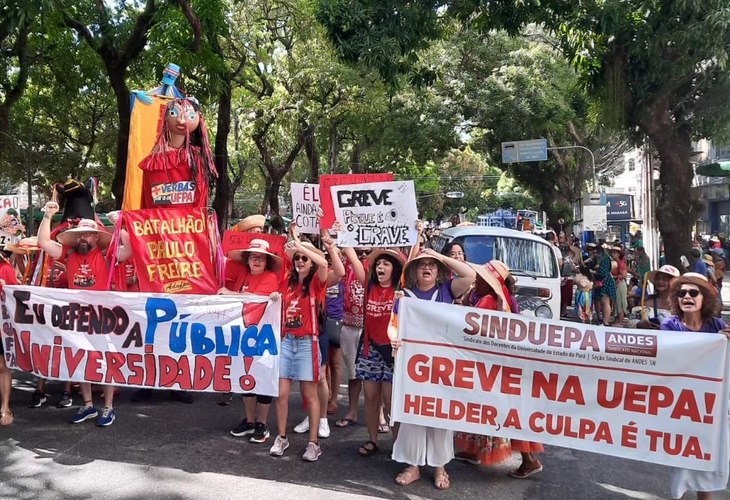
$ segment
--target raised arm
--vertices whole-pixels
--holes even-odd
[[[348,260],[356,278],[359,281],[364,285],[366,284],[367,276],[363,265],[353,248],[343,248],[342,250],[345,256]]]
[[[322,241],[326,250],[330,256],[330,259],[332,263],[331,269],[328,270],[327,282],[327,286],[331,286],[340,282],[345,275],[345,269],[339,254],[339,250],[334,241],[325,230],[321,232]]]
[[[52,218],[59,210],[59,206],[56,202],[47,202],[44,208],[44,215],[38,230],[38,245],[52,258],[57,259],[61,257],[63,252],[63,246],[59,243],[51,239],[51,222]]]
[[[458,297],[467,291],[476,278],[476,273],[469,264],[440,254],[431,249],[427,249],[423,252],[438,259],[440,258],[452,271],[458,275],[452,282],[451,287],[451,292],[454,297]]]

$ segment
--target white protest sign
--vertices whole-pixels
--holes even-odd
[[[607,211],[605,205],[585,205],[583,208],[583,228],[587,231],[603,231],[607,230]]]
[[[715,471],[728,462],[728,343],[722,334],[623,329],[543,319],[408,298],[399,301],[399,337],[403,344],[396,356],[391,417],[395,421],[457,431],[525,440],[694,470]]]
[[[319,234],[320,230],[317,212],[320,208],[319,189],[319,184],[293,183],[291,185],[292,211],[292,216],[293,220],[297,225],[300,233],[309,234]]]
[[[25,209],[28,207],[27,197],[22,197],[19,195],[0,195],[0,209],[5,209],[12,208],[16,210]]]
[[[334,186],[331,189],[336,219],[342,227],[338,235],[338,245],[344,247],[399,247],[416,245],[417,234],[415,223],[418,217],[414,181],[394,181],[352,185]]]

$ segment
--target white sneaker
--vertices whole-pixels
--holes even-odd
[[[302,457],[302,459],[309,462],[313,462],[318,460],[322,453],[321,448],[318,444],[312,442],[308,442],[306,449]]]
[[[281,436],[277,435],[275,439],[274,443],[270,449],[270,455],[275,456],[282,456],[285,450],[289,447],[289,442],[287,437],[282,438]]]
[[[330,429],[327,418],[320,418],[318,432],[318,437],[321,438],[328,438],[330,435]]]
[[[309,421],[308,417],[305,417],[299,424],[294,427],[293,432],[299,434],[305,433],[309,431]]]

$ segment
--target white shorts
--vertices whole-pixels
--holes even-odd
[[[347,378],[347,380],[352,380],[356,379],[356,363],[358,344],[363,331],[362,328],[352,326],[343,324],[342,326],[340,338],[340,347],[344,363],[344,374]]]

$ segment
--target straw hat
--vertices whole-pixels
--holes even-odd
[[[265,224],[265,215],[256,214],[255,215],[251,215],[245,218],[239,222],[234,226],[233,230],[239,232],[247,232],[254,228],[259,228],[263,231]]]
[[[587,242],[585,246],[587,250],[588,250],[596,248],[596,243],[590,242],[588,244]]]
[[[471,263],[467,263],[476,271],[478,277],[485,281],[495,293],[505,307],[509,308],[509,304],[503,291],[503,282],[500,282],[501,274],[498,268],[491,261],[483,265],[479,265]]]
[[[707,254],[704,254],[702,258],[702,259],[707,265],[715,267],[714,266],[714,261],[711,255]]]
[[[654,283],[657,274],[660,273],[667,275],[671,279],[680,276],[680,271],[675,267],[671,265],[663,265],[657,270],[648,272],[647,277],[648,281]]]
[[[719,238],[716,236],[712,236],[709,241],[714,242],[720,242]]]
[[[319,249],[314,246],[311,242],[307,241],[302,241],[301,243],[302,247],[314,252],[324,258],[325,254]],[[290,260],[293,260],[293,257],[296,252],[294,250],[287,248],[285,252],[287,256]]]
[[[21,239],[18,243],[9,243],[5,245],[5,250],[15,253],[26,254],[40,250],[37,241],[37,237],[29,237]]]
[[[227,257],[233,260],[242,260],[242,255],[247,254],[256,253],[265,255],[271,259],[267,261],[271,262],[271,272],[278,273],[282,265],[282,258],[270,252],[270,246],[268,241],[261,239],[252,239],[249,243],[248,248],[232,250],[228,253]]]
[[[510,274],[510,270],[508,266],[503,262],[499,260],[494,259],[489,262],[496,270],[498,272],[499,276],[503,281],[507,279]]]
[[[438,275],[444,275],[448,276],[450,273],[450,269],[443,261],[443,256],[437,253],[431,254],[421,252],[404,264],[403,275],[405,278],[407,284],[416,282],[415,270],[417,267],[417,261],[425,259],[432,259],[437,261]]]
[[[110,243],[112,236],[108,231],[101,229],[99,225],[96,221],[89,219],[81,219],[76,227],[67,230],[59,234],[57,238],[60,243],[65,246],[72,247],[76,245],[77,241],[77,237],[79,233],[85,233],[90,232],[97,233],[99,238],[98,242],[101,247],[108,247]]]
[[[367,255],[366,260],[368,264],[368,269],[371,275],[373,275],[375,271],[375,266],[378,259],[384,256],[389,256],[396,260],[400,264],[402,268],[405,263],[405,259],[401,253],[395,250],[383,248],[379,249],[374,249],[371,253]]]
[[[686,283],[698,286],[703,292],[703,293],[709,297],[717,297],[717,289],[710,283],[706,277],[698,273],[690,272],[672,279],[671,284],[673,287],[676,283],[680,285]]]

